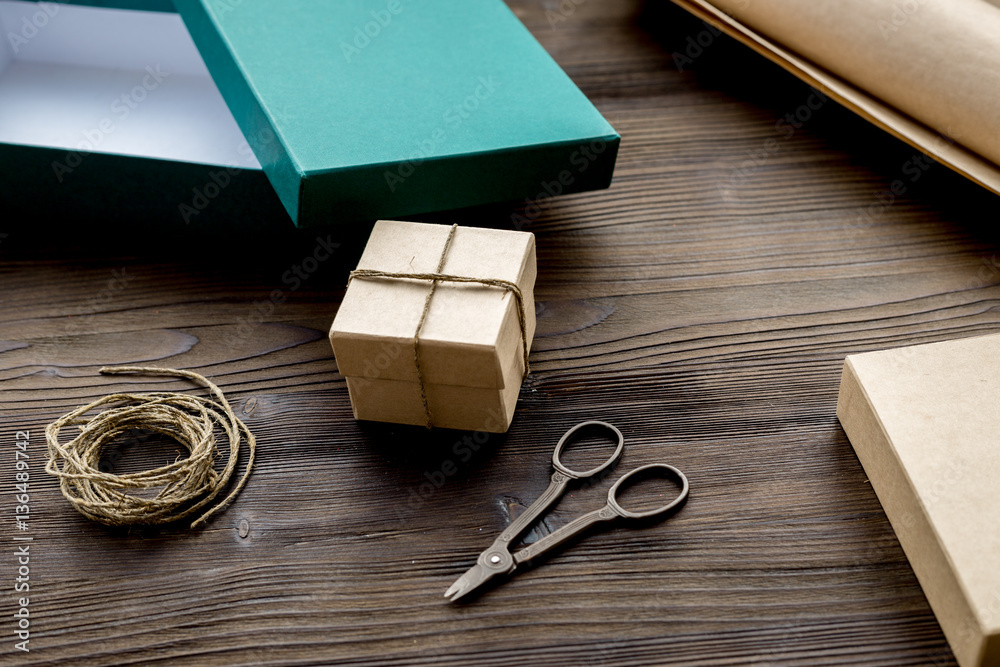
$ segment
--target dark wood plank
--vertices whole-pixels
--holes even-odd
[[[512,8],[624,136],[615,183],[605,192],[426,216],[426,220],[511,227],[511,213],[529,217],[539,248],[539,332],[515,423],[507,435],[487,437],[469,454],[461,434],[356,424],[325,336],[367,230],[289,231],[283,222],[241,235],[131,226],[122,230],[29,218],[0,221],[0,475],[6,490],[12,481],[15,431],[31,431],[31,653],[13,650],[13,500],[4,495],[4,664],[73,665],[143,664],[548,665],[733,664],[952,665],[951,652],[834,414],[840,367],[847,353],[1000,331],[997,199],[935,164],[888,205],[880,194],[902,178],[914,152],[828,101],[790,135],[775,123],[809,100],[809,88],[721,36],[679,72],[674,56],[707,28],[666,2],[585,0],[581,4],[511,0]],[[215,379],[259,438],[259,465],[239,500],[203,530],[109,530],[75,514],[43,471],[44,425],[76,406],[119,388],[194,390],[178,381],[100,377],[100,365],[143,363],[196,370]],[[562,430],[587,417],[620,424],[628,440],[625,466],[667,460],[689,473],[693,497],[678,515],[660,525],[597,531],[469,604],[450,607],[440,596],[496,533],[546,487],[551,449]],[[563,499],[541,529],[552,530],[600,502],[612,479]],[[317,236],[342,245],[298,285],[285,274],[317,247]],[[140,443],[122,451],[135,465],[166,450]]]

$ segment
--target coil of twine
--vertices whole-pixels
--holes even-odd
[[[203,376],[189,371],[142,367],[107,367],[99,369],[101,374],[138,374],[187,378],[208,387],[214,399],[171,392],[115,393],[76,409],[46,427],[46,437],[49,457],[45,471],[59,478],[62,493],[81,513],[91,519],[111,526],[164,524],[182,520],[199,513],[190,528],[202,526],[207,519],[230,504],[243,488],[251,472],[255,456],[255,438],[246,425],[238,419],[219,388]],[[99,470],[102,448],[124,433],[135,430],[151,431],[169,437],[188,449],[189,457],[152,470],[119,475]],[[240,450],[245,438],[248,451],[246,469],[232,491],[218,504],[206,509],[227,486],[237,466]],[[220,455],[215,435],[215,426],[220,426],[229,440],[229,456],[222,471],[215,470],[216,457]],[[80,433],[64,445],[59,442],[60,430],[68,426],[80,426]],[[83,415],[106,404],[114,406],[92,417]]]

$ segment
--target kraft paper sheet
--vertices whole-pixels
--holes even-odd
[[[879,126],[998,194],[1000,189],[1000,0],[673,0],[681,6],[722,29]]]

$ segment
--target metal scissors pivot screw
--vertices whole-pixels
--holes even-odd
[[[477,563],[454,582],[444,595],[453,602],[480,588],[496,576],[513,572],[519,564],[532,559],[565,542],[596,523],[612,521],[621,518],[641,519],[665,514],[677,507],[686,500],[689,490],[688,480],[680,470],[665,464],[650,464],[634,469],[617,480],[608,492],[608,502],[604,507],[584,515],[514,554],[510,554],[510,545],[543,513],[563,495],[570,480],[586,479],[598,475],[616,462],[623,453],[624,439],[620,431],[609,423],[598,421],[587,421],[576,425],[564,434],[556,446],[552,458],[552,464],[555,469],[548,487],[537,500],[499,535],[490,547],[479,555]],[[644,511],[629,511],[619,504],[617,496],[624,482],[648,471],[659,471],[681,486],[680,493],[665,505]],[[616,449],[609,459],[595,468],[581,472],[572,470],[562,463],[561,456],[568,442],[577,432],[587,427],[594,427],[612,432],[617,438]]]

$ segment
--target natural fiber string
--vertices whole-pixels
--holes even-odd
[[[425,385],[419,359],[419,336],[429,311],[431,300],[439,282],[470,283],[501,288],[513,294],[517,305],[522,346],[524,369],[523,377],[529,373],[529,355],[526,317],[522,291],[515,282],[499,279],[487,279],[468,277],[441,273],[458,225],[454,224],[451,228],[440,258],[436,272],[432,273],[409,273],[391,272],[369,269],[359,269],[351,272],[348,283],[356,278],[414,279],[431,281],[431,287],[426,297],[423,309],[415,331],[413,344],[415,368],[425,414],[427,428],[432,428],[432,418],[427,399]]]
[[[115,393],[76,409],[47,426],[46,433],[49,459],[45,471],[59,478],[62,493],[81,513],[93,520],[112,526],[165,524],[187,518],[209,505],[227,485],[235,470],[242,441],[245,436],[249,453],[245,472],[228,496],[196,518],[190,528],[197,527],[230,504],[243,488],[255,462],[255,438],[244,423],[238,419],[219,388],[203,376],[189,371],[142,367],[107,367],[99,369],[102,374],[136,374],[183,377],[207,386],[215,400],[180,393],[154,392],[142,394]],[[119,475],[99,470],[102,447],[124,432],[133,429],[156,432],[174,439],[191,453],[189,457],[149,471]],[[214,466],[218,452],[214,431],[218,424],[229,438],[229,458],[223,470],[217,473]],[[81,432],[66,444],[59,443],[60,430],[66,426],[80,426]],[[90,417],[82,416],[87,412],[108,404],[121,404]],[[160,489],[154,497],[139,496],[131,492]]]

